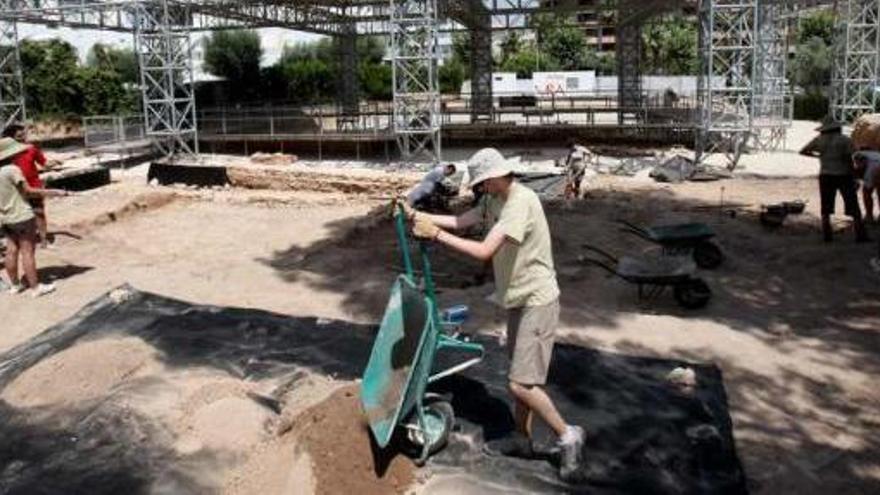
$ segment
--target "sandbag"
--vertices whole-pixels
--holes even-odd
[[[880,114],[865,114],[856,119],[853,125],[852,138],[854,149],[870,149],[880,151]]]

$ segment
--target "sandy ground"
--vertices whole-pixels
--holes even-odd
[[[845,219],[837,219],[837,242],[827,246],[818,239],[818,196],[813,178],[735,179],[720,182],[661,185],[641,179],[599,176],[584,201],[547,204],[562,289],[561,339],[610,351],[717,363],[724,372],[739,453],[754,493],[872,493],[880,486],[879,394],[873,382],[880,368],[878,334],[880,327],[880,279],[866,268],[877,244],[855,245]],[[261,308],[282,313],[375,322],[380,318],[395,269],[389,225],[352,231],[382,201],[362,196],[296,191],[195,190],[146,186],[143,168],[116,173],[113,185],[83,195],[49,202],[52,230],[67,231],[52,249],[38,253],[42,276],[58,281],[58,292],[42,299],[0,295],[0,353],[75,313],[86,303],[121,284],[205,304]],[[167,391],[178,399],[148,402],[142,410],[169,417],[172,444],[180,451],[234,452],[235,461],[208,464],[218,470],[207,485],[228,493],[283,493],[295,488],[312,492],[316,481],[295,439],[265,434],[266,412],[242,399],[242,385],[194,370]],[[712,224],[727,258],[720,270],[703,273],[716,294],[708,309],[690,313],[678,308],[668,294],[653,303],[636,302],[635,289],[576,262],[582,242],[591,242],[616,253],[639,253],[654,247],[618,231],[613,221],[619,217],[642,223],[694,220]],[[2,398],[18,408],[70,406],[71,389],[88,399],[155,371],[156,362],[148,345],[98,341],[86,355],[59,355],[42,363],[3,393]],[[441,281],[441,303],[470,303],[474,312],[471,328],[500,334],[501,316],[484,301],[491,286],[475,284],[438,252],[437,271],[448,272]],[[794,199],[807,200],[807,212],[774,232],[763,229],[756,219],[761,204]],[[321,381],[292,393],[287,402],[305,407],[329,395],[341,384]],[[428,493],[468,492],[453,480],[433,480],[419,490]],[[119,355],[99,371],[91,370],[88,355]],[[235,436],[220,420],[235,415]],[[789,153],[778,153],[767,158],[788,164]],[[48,383],[63,374],[70,382]],[[101,380],[86,379],[97,372]]]

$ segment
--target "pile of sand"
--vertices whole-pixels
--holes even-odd
[[[333,494],[381,495],[407,492],[415,479],[415,468],[410,460],[400,455],[393,458],[377,456],[360,406],[357,384],[339,387],[328,397],[321,393],[331,385],[320,379],[315,384],[302,383],[305,394],[298,388],[296,398],[304,397],[306,402],[320,395],[326,398],[304,410],[301,399],[286,405],[283,416],[294,415],[280,421],[277,437],[256,446],[250,453],[248,460],[229,476],[222,490],[224,494],[247,495],[258,493],[268,495],[290,493],[329,495]]]
[[[116,337],[80,343],[40,361],[20,375],[4,389],[2,397],[14,407],[35,407],[53,405],[70,405],[106,397],[111,391],[133,377],[139,376],[161,367],[155,349],[138,338],[130,337]]]
[[[357,385],[351,385],[338,390],[326,400],[305,412],[301,417],[296,427],[300,447],[306,451],[311,461],[316,494],[342,494],[375,495],[406,492],[413,482],[415,469],[410,459],[400,455],[390,459],[382,459],[381,453],[374,450],[369,429],[362,414]]]

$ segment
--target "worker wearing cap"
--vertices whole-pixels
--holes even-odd
[[[852,218],[857,242],[864,242],[868,240],[857,198],[856,182],[852,159],[853,147],[850,138],[842,134],[842,124],[827,117],[822,125],[816,129],[820,134],[806,145],[799,153],[806,156],[818,157],[820,161],[819,183],[821,202],[822,228],[825,241],[829,242],[833,239],[830,217],[835,211],[835,203],[838,191],[844,200],[845,214]]]
[[[529,456],[533,454],[531,436],[533,415],[537,415],[549,425],[558,436],[560,451],[560,474],[565,479],[575,473],[579,464],[585,435],[582,427],[567,424],[544,389],[551,359],[559,313],[559,291],[553,261],[550,230],[538,195],[515,180],[512,167],[496,149],[486,148],[471,157],[468,164],[471,188],[481,184],[486,194],[476,207],[458,217],[425,214],[405,207],[406,214],[413,222],[413,232],[416,237],[435,241],[479,260],[492,260],[496,289],[492,299],[507,311],[507,345],[510,358],[509,389],[515,401],[514,413],[517,430],[512,435],[488,443],[485,450],[492,455]],[[482,241],[466,239],[453,234],[448,230],[462,230],[479,224],[492,228]]]

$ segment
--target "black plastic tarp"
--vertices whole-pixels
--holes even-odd
[[[428,463],[439,476],[466,474],[474,483],[505,492],[560,493],[746,493],[745,478],[735,452],[721,373],[716,367],[604,353],[573,346],[558,345],[554,354],[548,388],[566,420],[585,426],[589,437],[584,453],[587,461],[577,486],[559,482],[552,459],[489,458],[481,453],[481,442],[504,435],[513,425],[506,388],[506,354],[493,339],[479,338],[487,350],[486,360],[463,373],[438,382],[432,389],[452,399],[458,421],[449,446]],[[239,377],[258,378],[295,375],[300,368],[345,379],[359,378],[369,356],[376,327],[315,318],[297,318],[259,310],[195,305],[125,287],[86,306],[79,314],[0,356],[0,391],[33,364],[83,340],[119,334],[138,337],[156,348],[167,366],[212,366]],[[164,465],[171,457],[166,446],[126,441],[112,418],[85,416],[59,431],[40,423],[37,415],[0,403],[0,493],[142,493],[169,490],[176,493],[201,493],[202,487],[170,475]],[[665,383],[668,371],[685,364],[696,371],[699,386],[692,395],[684,395]],[[551,443],[545,428],[535,430],[542,445]]]

